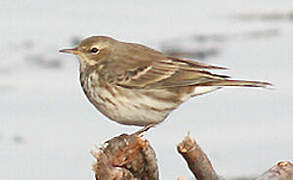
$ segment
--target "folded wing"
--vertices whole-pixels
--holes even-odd
[[[123,73],[118,75],[119,80],[114,82],[118,85],[129,88],[145,88],[145,89],[174,87],[187,86],[191,86],[204,84],[225,80],[229,78],[229,76],[213,74],[205,70],[210,69],[224,69],[226,68],[208,65],[194,61],[186,60],[179,59],[170,57],[170,58],[163,60],[156,61],[152,61],[150,64],[138,67],[135,69],[128,70]]]

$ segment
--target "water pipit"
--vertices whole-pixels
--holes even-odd
[[[94,36],[86,39],[81,42],[78,47],[71,49],[64,49],[59,52],[70,53],[78,56],[80,64],[80,79],[81,85],[89,101],[101,112],[110,119],[121,124],[142,126],[146,126],[152,124],[157,124],[165,120],[168,115],[181,104],[192,97],[208,93],[226,86],[259,87],[266,87],[271,85],[271,83],[255,81],[231,80],[229,76],[216,74],[210,72],[207,70],[219,70],[227,68],[210,65],[195,61],[168,56],[158,51],[139,44],[122,42],[109,37],[101,36]]]

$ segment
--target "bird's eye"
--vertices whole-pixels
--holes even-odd
[[[99,49],[98,49],[94,47],[95,48],[93,48],[89,51],[94,54],[97,54],[99,51]]]

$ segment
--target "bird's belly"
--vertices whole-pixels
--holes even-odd
[[[151,92],[148,90],[142,90],[128,89],[121,87],[107,84],[103,86],[99,86],[95,85],[90,88],[84,89],[91,103],[101,112],[110,119],[122,124],[142,126],[159,123],[165,119],[171,111],[175,109],[179,104],[169,101],[168,98],[156,98],[158,97],[153,95],[163,94],[169,94],[165,92],[159,92],[163,90],[152,90]]]

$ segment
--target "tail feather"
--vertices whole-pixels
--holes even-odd
[[[215,81],[203,84],[203,86],[220,86],[218,87],[227,86],[235,86],[250,87],[254,87],[271,88],[272,86],[272,84],[267,82],[254,81],[238,80],[222,80],[218,81]]]

